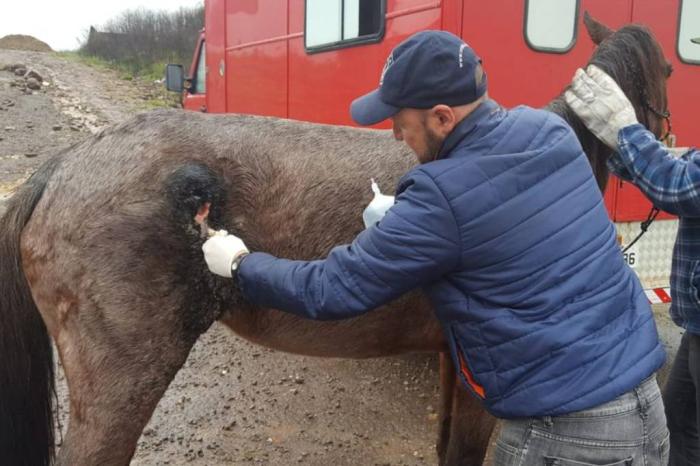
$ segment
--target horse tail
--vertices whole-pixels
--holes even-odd
[[[28,283],[22,269],[20,253],[20,236],[42,195],[47,183],[59,164],[60,157],[56,156],[44,164],[20,189],[10,200],[7,210],[1,219],[0,240],[0,463],[15,465],[50,465],[54,457],[54,420],[52,410],[52,401],[55,394],[53,352],[49,335],[31,295]]]

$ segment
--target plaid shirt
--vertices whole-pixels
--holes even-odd
[[[609,168],[620,177],[635,184],[650,200],[658,208],[679,216],[679,227],[673,253],[671,280],[671,293],[672,297],[671,316],[676,324],[685,328],[691,333],[700,334],[700,266],[700,151],[691,149],[678,158],[669,153],[666,147],[656,140],[654,136],[641,125],[636,124],[622,129],[618,135],[619,153],[610,158],[608,164]]]

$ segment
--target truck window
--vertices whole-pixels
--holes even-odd
[[[305,49],[310,52],[333,49],[362,43],[377,42],[381,40],[384,30],[385,0],[306,0],[305,21]]]
[[[191,92],[194,94],[206,94],[206,43],[202,42],[199,55],[198,54],[197,63],[196,73],[193,79],[193,84]]]
[[[683,62],[695,64],[700,64],[700,23],[697,18],[700,18],[700,0],[682,0],[681,5],[680,12],[677,49],[679,57]]]
[[[576,39],[579,4],[579,0],[526,0],[524,33],[527,44],[534,50],[553,53],[565,53],[573,47]]]

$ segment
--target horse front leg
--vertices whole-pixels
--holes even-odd
[[[449,353],[441,352],[439,356],[440,382],[440,395],[438,417],[438,436],[436,446],[439,462],[440,465],[444,465],[450,438],[450,433],[452,417],[452,411],[453,395],[456,383],[455,368]]]
[[[491,436],[497,420],[485,410],[476,398],[463,388],[457,378],[457,374],[453,371],[451,414],[449,418],[449,427],[448,442],[443,454],[440,458],[440,464],[447,466],[481,466],[485,458]]]

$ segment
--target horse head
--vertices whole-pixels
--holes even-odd
[[[670,113],[667,109],[668,103],[666,88],[666,82],[673,69],[664,56],[661,47],[647,27],[636,24],[627,25],[615,31],[594,19],[586,12],[584,16],[584,24],[591,39],[597,46],[588,64],[594,64],[610,75],[623,90],[635,108],[638,120],[660,139],[666,138],[670,133]],[[585,126],[565,103],[563,96],[559,96],[546,107],[563,117],[574,129],[590,162],[600,188],[604,191],[608,178],[607,161],[612,153],[610,149],[589,132]]]
[[[633,24],[614,31],[594,19],[586,12],[584,16],[584,23],[591,38],[597,47],[588,64],[596,65],[610,75],[621,87],[635,108],[638,120],[659,138],[664,139],[670,134],[670,115],[665,81],[671,76],[673,66],[665,59],[662,49],[648,28],[641,25]]]

